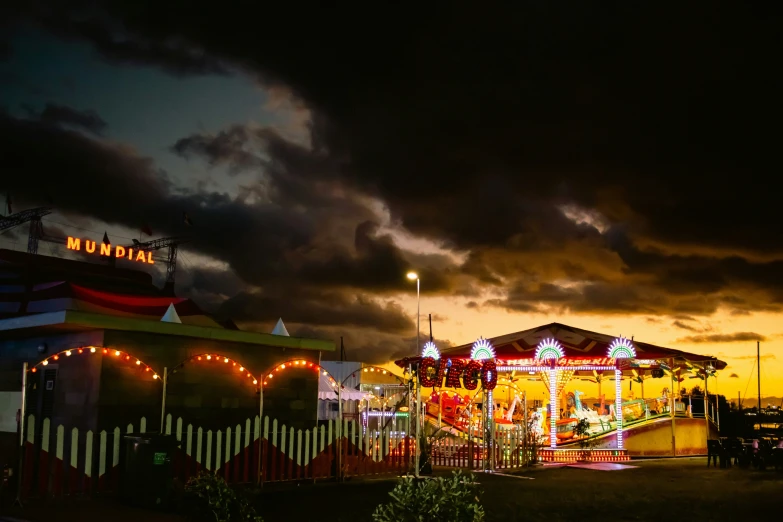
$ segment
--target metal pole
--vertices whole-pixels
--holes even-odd
[[[416,382],[416,430],[415,461],[414,476],[418,478],[420,469],[420,448],[421,432],[423,428],[423,420],[421,414],[421,390],[420,381],[417,377]],[[420,349],[420,280],[417,276],[417,321],[416,344],[416,354],[418,354]]]
[[[341,389],[342,389],[342,380],[343,368],[341,363],[340,365],[340,375],[338,383],[338,418],[337,439],[337,480],[341,482],[343,478],[342,473],[342,435],[343,421]]]
[[[523,431],[523,436],[524,434],[523,442],[524,462],[526,466],[528,463],[528,455],[527,451],[528,433],[529,420],[526,390],[523,393]]]
[[[420,448],[421,434],[423,427],[423,421],[421,413],[421,386],[420,381],[417,377],[415,387],[416,385],[416,436],[415,459],[414,476],[418,478],[419,476],[421,464],[420,462],[421,456]]]
[[[259,486],[262,486],[262,452],[263,446],[262,442],[263,432],[263,374],[259,380],[259,425],[258,452],[258,482]],[[319,367],[318,377],[320,382],[321,375],[320,364]],[[320,358],[320,351],[319,353],[319,360]]]
[[[705,377],[704,402],[705,415],[707,434],[707,440],[711,439],[710,438],[710,419],[709,408],[708,391],[708,387],[709,373],[706,366],[704,367]]]
[[[22,507],[21,495],[22,487],[22,473],[24,462],[25,421],[26,413],[26,399],[27,377],[28,363],[24,361],[22,371],[22,388],[19,426],[20,424],[19,453],[17,476],[17,487],[16,498],[14,503]]]
[[[670,396],[668,401],[669,405],[671,420],[672,442],[672,456],[676,458],[676,430],[675,421],[676,399],[676,395],[674,391],[674,358],[670,359],[671,381],[671,387]]]
[[[409,377],[407,394],[408,404],[408,414],[406,424],[406,437],[408,441],[407,463],[408,473],[410,473],[412,465],[412,453],[410,447],[412,425],[414,410],[412,385],[413,381],[412,364],[408,364],[408,375]]]
[[[720,433],[720,411],[719,407],[720,407],[718,391],[718,382],[717,373],[715,374],[716,384],[715,389],[716,401],[716,417],[718,430]]]
[[[163,378],[162,404],[161,409],[161,414],[160,433],[164,435],[164,429],[165,413],[166,405],[167,383],[168,374],[167,371],[167,367],[164,367]]]
[[[442,428],[442,404],[443,390],[441,389],[438,396],[439,401],[438,420],[438,429]]]
[[[760,364],[760,341],[757,341],[757,371],[758,393],[758,413],[760,417],[762,409],[761,391],[761,387]],[[761,420],[758,421],[761,422]]]

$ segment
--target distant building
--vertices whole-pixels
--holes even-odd
[[[22,363],[27,362],[35,371],[28,371],[27,411],[39,418],[50,418],[52,424],[98,432],[147,418],[148,431],[159,431],[163,380],[150,378],[152,373],[162,377],[167,368],[166,412],[202,427],[224,429],[259,413],[258,385],[252,383],[277,365],[296,358],[317,363],[322,351],[334,351],[333,341],[289,337],[281,320],[276,335],[242,331],[229,321],[217,321],[189,299],[167,295],[153,285],[149,273],[71,260],[0,250],[0,406],[3,410],[0,430],[15,431],[15,415],[21,400]],[[318,379],[310,373],[293,371],[283,373],[264,389],[264,414],[283,419],[290,426],[311,426],[316,420]]]

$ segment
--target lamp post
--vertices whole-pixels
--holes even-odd
[[[420,469],[420,433],[423,425],[421,417],[421,392],[420,383],[417,378],[416,387],[416,424],[414,476],[418,478]],[[412,281],[416,280],[417,296],[417,318],[416,347],[415,354],[418,354],[420,347],[420,295],[420,279],[417,273],[412,271],[407,273],[407,278]],[[414,376],[411,373],[411,378]]]

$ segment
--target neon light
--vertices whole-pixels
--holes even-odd
[[[636,357],[636,351],[632,343],[628,338],[620,337],[616,339],[609,345],[607,353],[608,357],[617,359],[622,358],[632,359]]]
[[[616,366],[610,366],[587,365],[583,366],[569,366],[562,370],[583,371],[593,371],[591,370],[602,371],[615,370]],[[523,366],[512,365],[508,366],[498,366],[497,371],[520,371],[531,372],[542,371],[542,366]]]
[[[495,359],[495,352],[490,342],[483,338],[479,338],[473,345],[471,352],[471,359],[476,360],[480,360]]]
[[[621,386],[622,372],[619,370],[615,370],[616,399],[615,400],[616,430],[617,450],[623,450],[623,433],[622,429],[623,423],[622,400],[621,395]]]
[[[436,360],[440,360],[440,353],[437,347],[434,342],[428,341],[423,348],[422,354],[422,358],[426,358],[428,357]]]
[[[557,394],[557,370],[549,370],[550,386],[550,446],[554,449],[557,444],[557,424],[556,426],[557,418],[556,410]]]
[[[563,348],[557,340],[553,339],[544,339],[539,344],[535,353],[535,358],[540,360],[555,359],[559,359],[565,356]]]

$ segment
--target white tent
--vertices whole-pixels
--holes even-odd
[[[281,318],[280,317],[271,333],[273,335],[286,336],[290,336]]]
[[[330,377],[321,373],[319,381],[318,398],[319,400],[332,401],[337,401],[338,397],[336,384],[332,385]],[[370,394],[368,393],[349,388],[343,388],[341,394],[342,400],[360,400],[364,399]]]
[[[161,319],[161,322],[180,323],[182,322],[175,309],[173,303],[169,305],[167,310]]]

